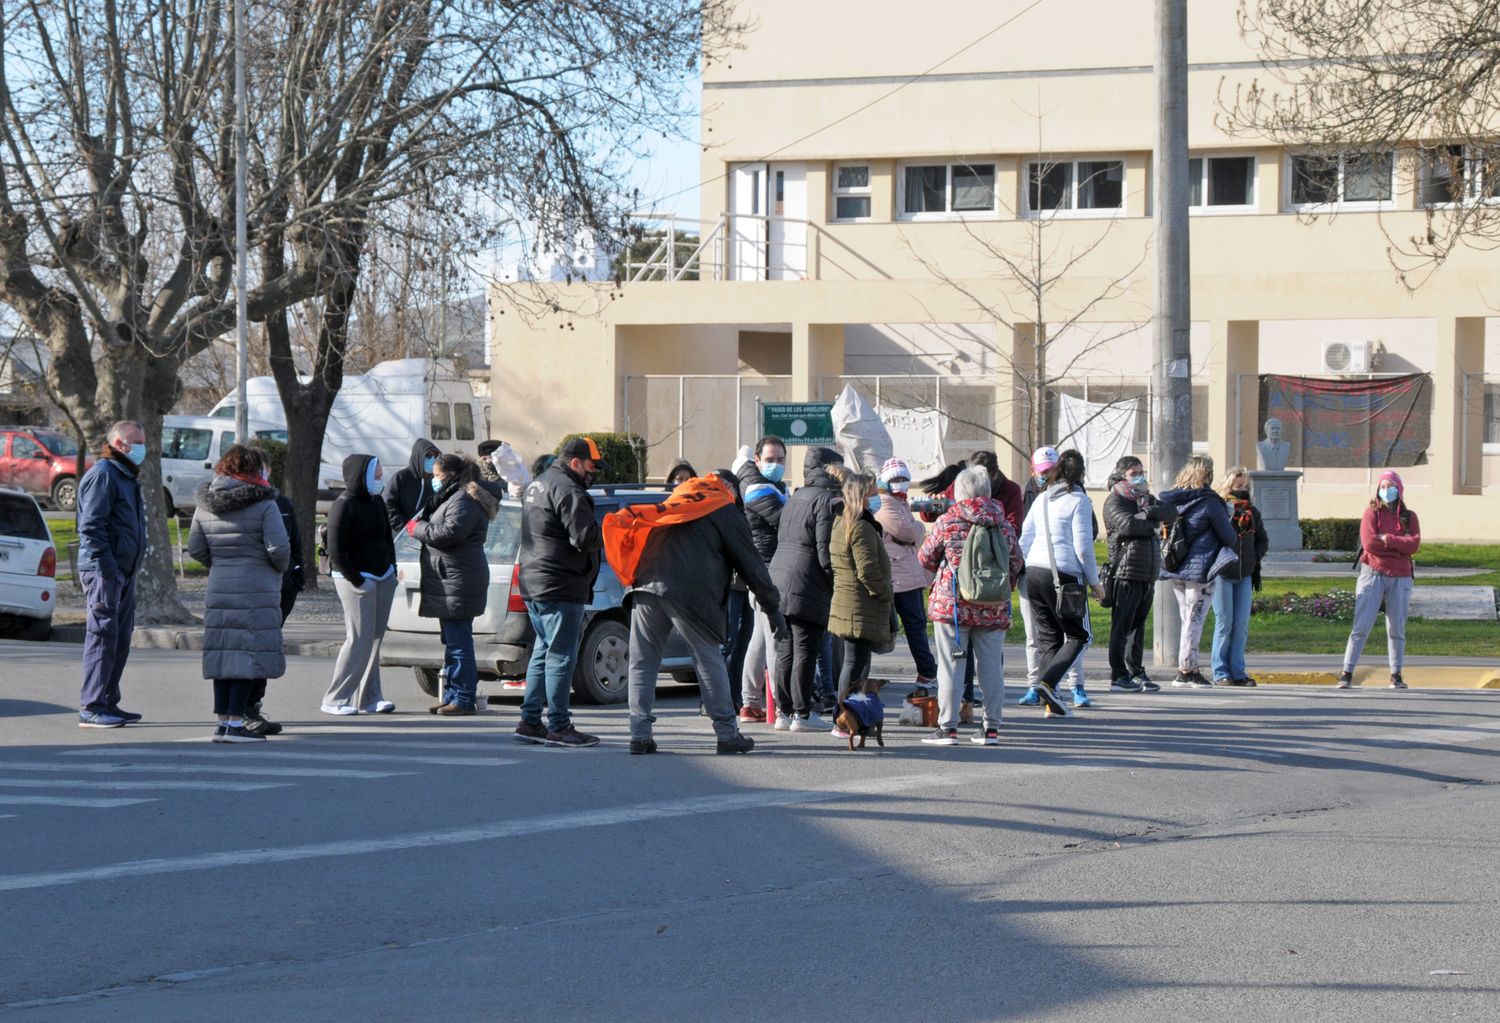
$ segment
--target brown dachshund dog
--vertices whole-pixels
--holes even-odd
[[[881,679],[864,679],[859,694],[851,694],[840,702],[835,722],[848,736],[849,751],[865,748],[867,736],[873,735],[878,745],[883,748],[883,730],[884,708],[879,695],[880,690],[888,681]],[[857,748],[855,742],[856,736],[859,740]]]

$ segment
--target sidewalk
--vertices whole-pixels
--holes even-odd
[[[284,651],[288,656],[335,657],[344,641],[344,626],[340,623],[302,622],[290,621],[283,628]],[[134,631],[131,646],[135,648],[191,650],[201,650],[203,646],[203,630],[200,626],[138,626]],[[50,642],[82,644],[85,628],[82,623],[53,625]]]

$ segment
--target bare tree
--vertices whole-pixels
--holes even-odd
[[[1500,4],[1481,0],[1240,0],[1239,19],[1242,36],[1260,53],[1264,74],[1247,86],[1221,90],[1219,122],[1230,133],[1300,147],[1310,156],[1298,169],[1315,192],[1334,161],[1354,154],[1383,161],[1400,149],[1412,152],[1420,176],[1425,218],[1421,231],[1387,228],[1391,261],[1408,287],[1416,287],[1460,245],[1490,250],[1500,243],[1500,208],[1490,201],[1500,196],[1500,149],[1496,148],[1495,111],[1500,108]]]

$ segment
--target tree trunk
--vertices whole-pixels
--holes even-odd
[[[316,549],[316,504],[320,481],[322,443],[335,394],[315,378],[310,384],[298,386],[290,401],[284,393],[282,398],[288,427],[288,447],[283,490],[292,504],[301,536],[305,577],[304,589],[316,589],[318,577]]]

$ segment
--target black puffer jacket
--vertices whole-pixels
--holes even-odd
[[[1238,540],[1233,547],[1239,558],[1238,564],[1226,568],[1222,573],[1223,578],[1235,581],[1251,577],[1253,590],[1261,590],[1261,563],[1269,548],[1269,538],[1263,524],[1260,512],[1249,500],[1231,502],[1229,506],[1232,526],[1235,530]]]
[[[478,476],[476,470],[449,483],[434,496],[433,504],[420,513],[412,535],[422,543],[419,616],[440,619],[472,619],[482,616],[486,610],[490,577],[485,545],[489,524],[498,512],[499,502],[474,480]]]
[[[363,585],[363,573],[381,577],[395,562],[394,542],[382,501],[369,492],[367,481],[369,464],[375,460],[371,455],[355,454],[345,458],[342,465],[345,489],[333,503],[328,514],[327,546],[331,568],[355,586]]]
[[[780,596],[754,546],[747,522],[736,506],[724,506],[706,516],[684,523],[652,530],[640,558],[631,592],[650,592],[675,604],[717,641],[723,643],[726,623],[724,608],[733,575],[741,575],[755,595],[759,607],[769,613],[777,609]]]
[[[740,494],[755,546],[763,561],[769,565],[776,551],[781,514],[788,500],[784,483],[771,481],[765,477],[756,463],[752,461],[744,466],[738,475]]]
[[[770,564],[770,574],[781,595],[781,609],[784,614],[820,625],[827,625],[833,593],[833,573],[829,545],[833,523],[843,506],[839,484],[825,471],[828,464],[842,464],[842,457],[832,448],[813,447],[806,453],[804,465],[804,485],[791,496],[780,516],[777,548]]]
[[[561,462],[554,462],[527,487],[524,495],[521,544],[519,554],[521,593],[528,600],[554,600],[587,604],[591,599],[600,564],[603,540],[593,501],[579,476]]]
[[[1115,580],[1155,583],[1161,571],[1160,526],[1175,520],[1177,516],[1175,508],[1163,504],[1154,496],[1148,496],[1144,519],[1136,515],[1142,510],[1136,500],[1120,496],[1112,490],[1121,478],[1113,475],[1109,483],[1111,490],[1104,504],[1103,514],[1106,528],[1108,560],[1113,569]]]
[[[435,457],[440,454],[439,449],[428,439],[420,438],[414,443],[407,466],[397,471],[387,479],[384,499],[390,531],[394,534],[404,529],[407,523],[431,504],[430,474],[424,470],[425,459],[430,456]]]

